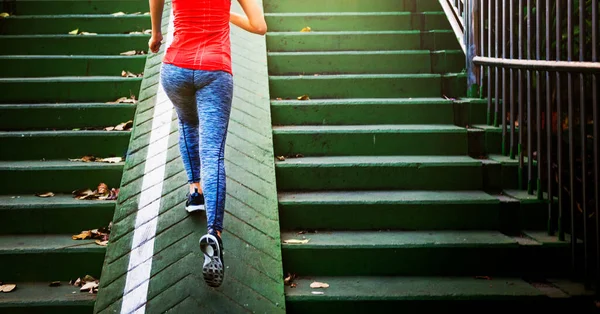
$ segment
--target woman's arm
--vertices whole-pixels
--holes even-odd
[[[256,34],[263,35],[267,32],[267,27],[265,19],[261,9],[255,0],[238,0],[246,16],[241,15],[233,12],[230,13],[230,22],[239,27],[245,30]]]
[[[162,16],[164,5],[164,0],[149,0],[152,30],[151,37],[148,44],[150,50],[154,53],[158,52],[162,43],[163,38],[162,34],[161,25]]]

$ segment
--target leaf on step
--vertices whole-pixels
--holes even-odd
[[[311,293],[314,295],[323,295],[324,293],[325,292],[317,291],[312,291]]]
[[[81,278],[77,278],[77,279],[73,281],[72,279],[69,283],[71,285],[77,286],[81,286],[82,284]]]
[[[143,33],[146,34],[151,34],[152,32],[152,30],[150,29],[146,29],[148,30],[144,30]]]
[[[145,34],[143,32],[137,31],[133,31],[131,32],[127,33],[129,34]]]
[[[316,282],[311,283],[310,287],[314,289],[323,288],[328,288],[329,286],[329,284],[321,282]]]
[[[73,35],[77,35],[79,31],[79,29],[74,29],[76,30],[73,30],[69,32],[68,33],[68,34]]]
[[[71,130],[73,131],[79,131],[82,129],[78,128],[74,128],[74,129]]]
[[[141,51],[131,50],[132,51],[128,51],[120,53],[120,55],[128,56],[139,55],[143,55],[147,53],[145,51]]]
[[[121,157],[111,157],[109,158],[102,158],[96,159],[97,162],[114,163],[118,163],[123,161],[123,158]]]
[[[79,189],[81,190],[76,190],[71,193],[75,195],[74,199],[75,198],[81,200],[88,199],[95,196],[95,192],[90,189]]]
[[[0,292],[7,293],[11,292],[16,288],[16,284],[4,284],[0,286]]]
[[[0,13],[0,18],[5,18],[9,16],[10,16],[10,14],[5,12],[1,12],[3,13]]]
[[[52,192],[48,192],[44,193],[41,193],[35,194],[36,196],[44,198],[51,197],[53,197],[55,194]]]
[[[284,285],[292,285],[294,280],[297,278],[296,274],[292,274],[288,273],[288,276],[284,278]]]
[[[112,131],[116,128],[114,127],[110,126],[112,127],[107,127],[103,129],[106,131]]]
[[[303,101],[310,100],[309,96],[307,95],[303,95],[298,97],[297,98],[297,99]]]
[[[50,283],[49,286],[52,287],[56,287],[61,286],[61,282],[59,281],[54,281]]]
[[[110,189],[105,183],[100,183],[94,192],[90,189],[84,189],[76,190],[72,192],[75,198],[82,200],[116,200],[118,197],[119,189],[114,188]]]
[[[91,282],[86,282],[80,289],[80,291],[90,291],[90,289],[94,289],[98,288],[98,283],[95,281],[89,281]]]
[[[92,162],[97,160],[96,157],[90,155],[86,155],[81,158],[75,158],[73,159],[69,158],[70,161],[79,162]]]
[[[277,101],[281,101],[282,99],[283,98],[278,98],[280,97],[276,98]]]
[[[123,12],[115,12],[117,13],[112,13],[113,16],[121,16],[126,14]]]
[[[87,32],[80,32],[79,35],[97,35],[97,33]]]
[[[142,13],[140,12],[133,12],[135,13],[131,13],[131,15],[138,15]]]
[[[302,32],[311,32],[311,28],[307,26],[308,27],[304,27],[301,31]]]
[[[130,98],[126,97],[122,97],[112,102],[107,102],[107,104],[127,103],[131,103],[134,104],[137,102],[135,98],[135,96],[131,96]]]
[[[283,156],[277,156],[276,158],[280,161],[285,161],[285,157]]]
[[[305,244],[309,242],[309,239],[300,240],[296,239],[287,239],[289,240],[284,240],[284,243],[287,244]]]
[[[107,246],[108,242],[108,240],[103,241],[99,240],[97,240],[94,242],[98,245],[103,246]]]
[[[142,74],[135,74],[131,72],[123,70],[121,74],[122,77],[141,77],[144,75]]]
[[[83,283],[92,282],[94,282],[99,281],[97,279],[92,276],[88,275],[85,276],[81,279]]]
[[[133,120],[129,120],[129,121],[121,123],[114,127],[114,130],[117,131],[123,131],[131,129],[131,128],[133,125]]]
[[[81,240],[88,239],[92,237],[92,235],[91,231],[87,230],[89,231],[83,231],[79,234],[77,235],[73,235],[72,238],[74,240]]]
[[[457,100],[455,98],[451,98],[446,96],[447,95],[443,95],[443,97],[447,100],[451,100],[452,101]]]

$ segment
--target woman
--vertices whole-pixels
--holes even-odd
[[[172,0],[175,30],[172,44],[168,47],[164,57],[161,72],[161,82],[168,97],[174,105],[179,121],[179,148],[188,178],[189,192],[185,207],[188,212],[205,209],[207,214],[207,234],[200,238],[200,247],[205,257],[203,267],[203,277],[210,287],[220,287],[224,275],[222,233],[226,188],[225,181],[224,150],[232,100],[233,84],[231,65],[230,36],[230,22],[247,31],[257,34],[265,35],[267,28],[261,8],[254,0],[238,0],[246,16],[230,12],[231,0]],[[149,41],[149,49],[154,53],[158,52],[162,42],[161,24],[164,0],[149,0],[152,26],[152,35]]]

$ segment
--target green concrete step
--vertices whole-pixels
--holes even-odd
[[[275,160],[278,191],[303,190],[367,190],[390,189],[415,190],[479,190],[482,185],[482,171],[481,162],[466,156],[338,156],[334,157],[315,157],[293,158],[282,161]]]
[[[0,129],[4,130],[43,129],[57,129],[89,128],[115,126],[134,116],[136,105],[122,103],[116,104],[94,103],[65,103],[61,104],[0,104]],[[25,126],[22,121],[27,121]]]
[[[443,12],[341,12],[326,12],[324,13],[267,13],[265,16],[269,30],[273,32],[288,32],[299,31],[306,27],[310,27],[312,31],[370,31],[393,30],[440,30],[451,29],[448,20]]]
[[[52,15],[75,14],[110,14],[120,12],[131,14],[139,12],[144,13],[149,11],[149,5],[147,1],[135,0],[124,0],[120,1],[108,0],[91,0],[87,1],[67,0],[59,0],[50,2],[46,0],[18,0],[13,2],[10,12],[14,15]]]
[[[145,34],[109,34],[87,35],[74,35],[64,34],[62,35],[4,35],[0,36],[0,46],[4,47],[0,51],[0,55],[21,55],[25,54],[30,55],[118,55],[123,52],[134,50],[141,51],[148,51],[148,45],[149,35]]]
[[[287,75],[300,74],[304,75],[317,74],[391,74],[414,73],[438,73],[461,72],[464,67],[464,54],[460,51],[455,50],[445,51],[413,50],[401,50],[399,51],[354,51],[332,52],[272,52],[268,54],[269,70],[270,75]]]
[[[102,34],[118,33],[141,32],[151,27],[150,22],[150,15],[127,15],[115,16],[111,14],[101,15],[97,14],[81,15],[40,15],[18,16],[10,16],[0,21],[0,34],[4,35],[47,34],[67,34],[77,28],[80,32],[86,32]]]
[[[462,74],[441,75],[435,74],[366,74],[362,75],[333,75],[311,76],[271,76],[269,81],[271,98],[294,99],[303,95],[308,95],[311,99],[330,98],[363,98],[440,97],[444,96],[451,97],[465,94],[466,76]]]
[[[496,231],[438,231],[426,230],[424,231],[321,231],[299,235],[297,232],[282,232],[282,248],[284,271],[302,276],[440,276],[475,276],[484,274],[490,276],[519,274],[528,269],[536,262],[543,262],[541,258],[522,261],[523,249],[517,240]],[[286,239],[310,239],[307,244],[285,244]],[[362,215],[371,214],[366,212]]]
[[[331,0],[324,1],[320,0],[308,0],[304,1],[300,4],[294,0],[265,0],[263,5],[266,13],[279,13],[292,12],[296,13],[303,12],[392,12],[412,12],[435,11],[440,11],[441,7],[437,0],[381,0],[359,1]]]
[[[3,267],[0,268],[0,277],[5,281],[56,281],[61,280],[66,281],[89,275],[99,279],[106,248],[95,244],[93,240],[72,240],[71,234],[44,234],[16,235],[0,235],[0,257]]]
[[[423,277],[414,276],[404,277],[353,276],[331,277],[318,277],[302,277],[295,280],[296,288],[285,287],[287,313],[413,313],[446,313],[452,310],[458,312],[477,313],[487,309],[512,311],[516,308],[532,310],[536,312],[543,309],[556,314],[560,310],[574,311],[574,299],[554,286],[550,291],[558,293],[556,297],[552,297],[540,288],[518,277],[495,277],[490,280],[484,280],[471,277],[437,277],[433,276]],[[311,289],[310,284],[315,281],[328,283],[329,287],[325,289]],[[315,291],[324,293],[315,295]]]
[[[18,131],[4,132],[0,131],[0,160],[62,159],[77,158],[87,155],[110,157],[111,156],[124,156],[126,155],[130,137],[130,131],[102,131]]]
[[[320,99],[308,101],[290,100],[271,100],[271,117],[274,125],[301,125],[320,124],[325,125],[372,124],[382,123],[389,124],[454,124],[453,101],[442,98],[379,98],[357,99]]]
[[[79,200],[74,198],[72,194],[58,194],[49,198],[42,198],[32,195],[0,195],[0,234],[57,234],[68,233],[77,234],[82,230],[89,230],[104,227],[101,225],[112,220],[116,201],[107,200],[103,201],[95,200]]]
[[[452,31],[439,30],[435,31],[354,31],[332,32],[268,32],[266,36],[268,51],[272,52],[327,51],[347,51],[351,50],[360,51],[405,50],[456,50],[460,49],[457,39]]]
[[[364,156],[405,155],[456,155],[467,154],[467,134],[466,129],[452,125],[405,125],[345,125],[325,126],[321,125],[293,126],[279,126],[273,127],[273,139],[275,154],[284,156],[298,154],[309,156],[360,155]]]
[[[280,222],[282,229],[289,230],[379,230],[383,229],[406,230],[496,230],[500,224],[500,200],[482,191],[402,191],[398,190],[364,191],[323,191],[314,192],[282,192],[278,194]]]
[[[32,161],[0,161],[0,177],[3,179],[0,182],[0,189],[3,194],[30,194],[50,192],[59,193],[70,193],[75,190],[87,188],[94,189],[101,183],[105,183],[111,188],[119,188],[124,164],[123,162],[114,164],[104,163],[95,163],[74,162],[67,160],[40,161],[34,160]]]
[[[113,101],[121,97],[128,97],[139,93],[142,77],[133,78],[117,77],[96,77],[57,77],[35,78],[0,78],[0,103],[32,103],[41,102],[45,103],[52,102],[108,102]]]
[[[122,71],[127,71],[137,74],[141,74],[144,70],[147,55],[125,56],[72,56],[68,55],[58,56],[30,55],[21,55],[19,56],[0,56],[0,66],[3,70],[2,77],[8,78],[15,77],[36,77],[59,76],[121,76]]]
[[[62,280],[60,286],[56,287],[49,287],[49,282],[16,282],[17,289],[10,293],[4,293],[0,299],[0,312],[7,313],[40,313],[49,314],[82,313],[92,313],[94,304],[97,295],[86,292],[80,292],[78,287],[73,286],[69,284],[69,280]]]

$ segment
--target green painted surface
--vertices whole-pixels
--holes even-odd
[[[0,159],[5,160],[21,160],[40,159],[44,158],[49,159],[60,159],[65,160],[69,158],[80,158],[87,155],[97,156],[102,158],[119,156],[120,157],[125,155],[130,135],[130,131],[20,131],[12,131],[10,132],[0,132]],[[36,151],[13,149],[16,147],[37,147]]]
[[[312,31],[320,32],[323,31],[373,31],[394,29],[401,30],[417,30],[450,29],[450,26],[445,16],[442,12],[347,12],[343,13],[271,13],[266,15],[266,20],[270,30],[276,32],[298,31],[306,27],[310,27]]]
[[[373,0],[368,2],[358,1],[331,0],[326,2],[317,0],[308,0],[299,5],[297,1],[291,0],[283,0],[279,1],[267,1],[264,6],[265,12],[271,13],[290,12],[366,12],[411,12],[438,11],[441,9],[437,0],[421,0],[417,1],[411,0]]]
[[[51,234],[68,233],[77,234],[83,230],[89,230],[98,228],[98,221],[110,221],[114,213],[115,201],[105,201],[101,202],[75,199],[71,194],[58,194],[51,198],[41,198],[31,195],[15,195],[11,196],[5,195],[0,196],[0,215],[2,219],[0,223],[0,234],[30,234],[34,233],[43,234],[47,233]],[[75,220],[71,217],[79,217]]]
[[[18,289],[10,293],[3,294],[2,302],[0,300],[0,311],[11,313],[41,313],[39,312],[56,314],[71,311],[75,313],[85,313],[93,304],[96,295],[88,293],[80,293],[78,287],[70,285],[68,281],[61,281],[61,285],[57,287],[49,288],[46,282],[42,283],[30,282],[19,283]]]
[[[271,129],[267,126],[270,119],[266,59],[265,40],[232,28],[232,54],[234,73],[234,100],[225,152],[227,175],[227,192],[223,239],[226,265],[225,281],[219,289],[209,289],[201,277],[202,256],[198,246],[198,240],[206,231],[206,216],[202,213],[189,214],[183,209],[187,187],[187,179],[179,153],[177,123],[174,112],[168,139],[165,174],[154,247],[154,254],[145,313],[161,313],[168,311],[213,312],[217,309],[224,312],[235,313],[241,312],[278,313],[285,312],[275,177]],[[123,177],[121,191],[113,220],[114,228],[104,263],[100,292],[94,308],[94,313],[112,313],[120,310],[127,272],[142,182],[149,150],[153,108],[159,98],[157,80],[162,52],[148,57]],[[164,10],[167,20],[170,8],[169,3]],[[163,24],[165,35],[168,28]]]
[[[459,155],[467,149],[466,132],[462,128],[446,125],[361,125],[357,126],[285,126],[273,128],[275,151],[276,155],[291,155],[300,153],[306,156],[371,155]]]
[[[132,0],[117,1],[111,0],[96,0],[84,1],[60,0],[49,2],[46,0],[29,0],[27,1],[16,1],[7,11],[12,14],[21,15],[46,15],[50,14],[54,15],[73,14],[110,14],[120,12],[131,14],[139,12],[142,13],[149,12],[148,4],[146,1]]]
[[[0,104],[0,124],[4,130],[41,129],[67,129],[93,127],[91,128],[100,127],[115,126],[123,122],[125,119],[133,117],[135,110],[135,104],[116,104],[92,103],[88,104],[82,103],[71,104]],[[21,123],[25,118],[28,122],[27,126]]]
[[[122,71],[128,71],[138,75],[143,72],[146,56],[142,55],[132,56],[35,56],[0,56],[0,65],[3,69],[3,77],[33,77],[56,76],[121,76]]]
[[[107,15],[90,14],[88,15],[41,15],[19,16],[10,16],[0,21],[0,34],[4,35],[17,34],[15,35],[32,34],[66,34],[76,29],[82,32],[87,32],[101,34],[143,32],[150,23],[150,15],[127,15],[115,16],[111,14]]]
[[[71,54],[84,55],[115,55],[132,50],[141,51],[146,51],[149,36],[144,34],[109,34],[87,35],[73,35],[66,34],[62,35],[6,35],[0,36],[0,45],[4,46],[0,53],[2,55],[16,55],[20,54],[31,55],[67,55]]]

